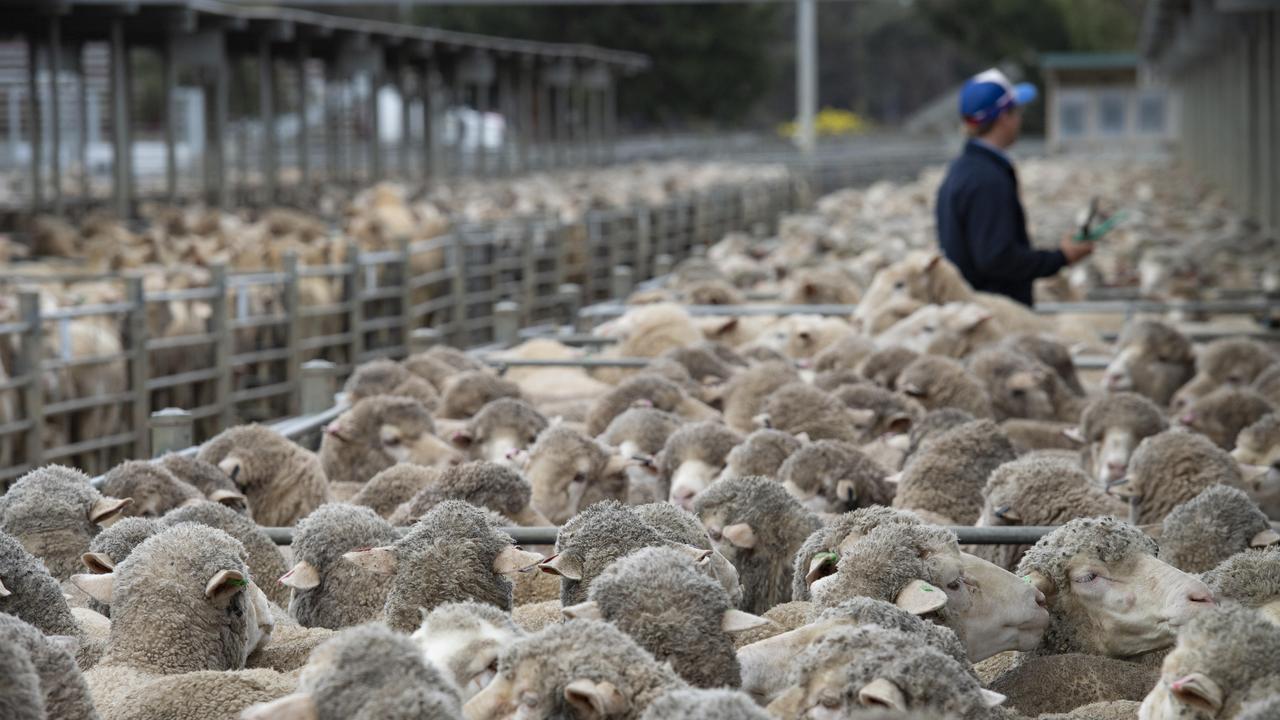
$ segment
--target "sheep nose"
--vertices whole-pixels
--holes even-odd
[[[1187,598],[1189,602],[1197,604],[1203,604],[1209,606],[1215,605],[1215,600],[1210,590],[1206,587],[1198,587],[1189,592]]]
[[[1127,469],[1127,463],[1119,462],[1107,462],[1107,468],[1111,478],[1118,478],[1124,476]]]
[[[505,454],[506,459],[513,459],[519,454],[519,450],[516,448],[512,448],[507,450]]]
[[[1038,589],[1034,589],[1034,594],[1035,600],[1037,605],[1042,608],[1047,610],[1047,600],[1043,592]]]

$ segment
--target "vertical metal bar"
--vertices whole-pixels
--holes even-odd
[[[380,73],[376,70],[372,70],[369,75],[370,86],[368,111],[369,115],[368,161],[369,183],[372,184],[383,180],[383,161],[379,135],[380,130],[379,93],[382,79]]]
[[[332,407],[337,389],[337,369],[333,362],[318,359],[308,361],[301,366],[301,415],[315,415]]]
[[[453,258],[452,277],[453,313],[451,320],[451,334],[455,345],[461,347],[465,345],[465,325],[468,313],[468,309],[466,301],[466,283],[467,277],[466,256],[467,244],[465,235],[461,228],[454,228],[453,233]]]
[[[517,303],[503,300],[495,303],[493,313],[494,341],[507,349],[517,344],[519,335],[519,307]]]
[[[134,457],[143,458],[150,457],[149,417],[151,412],[150,403],[150,393],[147,387],[149,358],[147,347],[147,308],[142,276],[137,275],[125,278],[127,296],[130,307],[127,316],[128,340],[126,347],[130,347],[130,385],[133,395],[131,428],[135,436]]]
[[[540,91],[538,101],[538,111],[537,166],[542,169],[549,167],[553,164],[554,155],[552,151],[555,137],[553,104],[555,100],[555,90],[545,77],[540,79]]]
[[[50,20],[49,57],[50,88],[51,162],[51,176],[54,213],[61,214],[63,210],[63,199],[61,165],[61,137],[62,133],[60,88],[62,43],[61,34],[60,17],[55,13]]]
[[[163,81],[162,86],[162,119],[165,149],[165,160],[166,196],[169,203],[176,203],[177,187],[177,178],[175,134],[175,117],[174,106],[177,81],[177,68],[174,56],[174,44],[176,40],[174,34],[171,32],[166,35],[162,48]]]
[[[452,112],[452,120],[449,124],[453,127],[454,151],[452,155],[453,165],[450,169],[450,177],[462,177],[465,173],[465,147],[467,140],[466,124],[463,120],[462,111],[466,104],[466,85],[457,66],[453,70],[452,83],[450,89],[449,100],[446,110],[446,118]]]
[[[611,76],[604,90],[605,117],[604,122],[604,135],[607,148],[606,153],[606,161],[610,163],[617,161],[618,126],[618,110],[616,84],[615,79]]]
[[[421,100],[423,117],[422,140],[422,146],[423,178],[425,187],[430,189],[437,175],[436,158],[436,125],[435,118],[437,107],[435,99],[436,95],[437,85],[429,63],[424,63],[419,72],[419,82],[421,90]]]
[[[233,338],[230,328],[229,318],[227,268],[225,264],[217,263],[210,267],[211,285],[214,292],[210,303],[211,307],[210,329],[214,339],[214,359],[213,366],[216,372],[214,383],[214,402],[219,411],[215,417],[216,431],[220,431],[235,424],[235,409],[231,401],[232,383],[232,370],[231,361]]]
[[[332,62],[327,58],[322,60],[324,80],[324,91],[322,95],[324,139],[326,162],[326,180],[332,183],[338,179],[338,143],[337,114],[335,110],[337,95],[335,88],[336,72]]]
[[[352,243],[348,248],[348,268],[349,274],[345,284],[348,298],[350,302],[349,321],[351,339],[349,361],[353,370],[361,361],[365,346],[364,328],[363,271],[361,259],[361,253],[358,245]]]
[[[125,69],[128,61],[124,38],[123,20],[117,16],[110,20],[110,67],[111,75],[110,90],[112,106],[112,121],[114,185],[113,189],[115,209],[119,217],[124,218],[129,215],[131,205],[128,155],[129,151],[127,132],[128,114],[128,103]]]
[[[495,170],[496,174],[507,177],[513,173],[514,165],[514,155],[513,130],[515,123],[513,80],[513,71],[508,63],[499,63],[497,69],[497,112],[502,120],[502,133],[497,151],[499,154],[497,166]]]
[[[309,127],[309,87],[307,71],[307,63],[309,55],[309,47],[305,41],[299,40],[296,44],[296,55],[295,60],[297,80],[298,104],[297,109],[298,121],[297,140],[298,168],[301,187],[304,193],[308,193],[310,186]]]
[[[518,66],[517,115],[517,146],[516,172],[524,172],[530,170],[530,147],[533,142],[536,123],[534,97],[534,84],[536,67],[531,59],[526,58],[521,60]]]
[[[190,447],[193,443],[193,416],[185,410],[177,408],[166,408],[150,414],[148,428],[152,458],[159,457],[167,453]]]
[[[268,204],[275,202],[278,164],[276,154],[276,130],[274,100],[274,77],[270,35],[265,31],[258,39],[259,101],[259,110],[262,127],[262,157],[263,191]]]
[[[284,311],[288,318],[286,325],[286,343],[287,357],[285,365],[285,380],[289,385],[288,402],[288,415],[297,416],[301,410],[301,384],[299,379],[302,365],[302,354],[300,328],[300,316],[301,306],[299,282],[299,259],[296,251],[290,250],[285,252],[282,258],[282,270],[285,276],[283,287],[283,298]]]
[[[224,209],[230,207],[229,161],[226,141],[229,125],[230,71],[228,59],[224,53],[215,75],[214,92],[214,122],[212,128],[211,146],[215,149],[216,161],[213,181],[218,205]]]
[[[475,85],[474,90],[476,101],[477,133],[476,162],[476,176],[485,178],[489,173],[488,163],[489,163],[486,133],[487,117],[490,107],[490,100],[491,86],[488,82],[478,81]]]
[[[31,208],[33,213],[39,213],[43,210],[42,163],[43,146],[42,133],[42,122],[38,81],[38,46],[36,37],[33,33],[27,36],[27,60],[29,139],[31,162],[30,170],[31,176]]]
[[[21,320],[25,326],[17,359],[16,373],[27,380],[22,389],[24,414],[32,421],[32,425],[25,435],[25,461],[30,468],[38,467],[43,461],[45,424],[44,419],[44,381],[42,367],[44,343],[39,294],[35,292],[20,292],[19,297],[19,308]]]
[[[796,77],[797,97],[797,127],[796,142],[801,151],[806,154],[812,154],[815,146],[814,120],[817,101],[817,55],[816,0],[796,0],[797,4],[796,49],[797,53],[797,73]]]
[[[401,179],[407,183],[410,179],[412,172],[412,151],[410,99],[408,91],[410,84],[408,56],[402,53],[396,72],[396,85],[401,103],[399,157]]]
[[[78,72],[77,93],[77,99],[78,155],[81,169],[80,184],[81,202],[87,204],[91,195],[91,169],[89,155],[90,134],[88,104],[88,75],[84,59],[84,47],[81,43],[77,48],[77,68]]]
[[[398,269],[400,281],[400,339],[406,355],[410,353],[411,337],[416,325],[416,318],[413,311],[412,262],[412,255],[410,243],[408,237],[402,235],[399,239],[399,246],[401,257],[398,263]]]

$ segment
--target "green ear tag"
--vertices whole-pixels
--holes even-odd
[[[924,592],[933,592],[934,588],[930,586],[922,586],[921,585],[920,590]]]
[[[1030,577],[1029,575],[1027,576],[1022,576],[1021,578],[1024,583],[1028,584],[1032,584],[1032,582]]]
[[[228,579],[225,584],[238,587],[244,587],[248,585],[248,581],[243,579]]]
[[[839,554],[833,551],[819,552],[814,557],[814,559],[829,560],[834,564],[837,564],[839,560]]]

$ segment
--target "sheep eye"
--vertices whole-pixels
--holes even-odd
[[[401,441],[399,437],[392,437],[384,439],[383,444],[389,446],[394,446],[399,445]]]
[[[527,444],[532,445],[536,442],[536,435],[530,435],[527,440]]]
[[[1022,389],[1013,389],[1011,392],[1012,396],[1017,398],[1021,398],[1025,396],[1025,391]]]
[[[895,282],[894,287],[895,290],[900,290],[905,288],[905,282],[900,280],[900,281]]]
[[[1079,583],[1089,583],[1095,581],[1099,576],[1097,573],[1089,572],[1073,578],[1073,581]]]
[[[585,474],[582,472],[576,472],[573,477],[572,482],[577,483],[581,483],[585,482],[586,478]]]
[[[947,589],[953,591],[958,591],[961,587],[963,583],[962,579],[958,578],[947,584]]]
[[[933,325],[928,325],[923,328],[924,333],[933,333],[937,330],[936,329]]]
[[[709,536],[712,540],[717,542],[722,539],[722,534],[718,528],[708,528],[707,531]]]

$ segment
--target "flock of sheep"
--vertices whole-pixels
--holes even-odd
[[[920,184],[836,193],[765,240],[734,235],[679,265],[660,288],[636,292],[623,315],[594,329],[608,344],[594,357],[646,359],[643,368],[520,367],[516,359],[572,361],[583,353],[550,337],[531,340],[486,359],[447,346],[358,366],[345,384],[347,408],[310,450],[259,424],[229,428],[188,455],[119,463],[95,481],[76,469],[48,465],[25,474],[0,500],[0,717],[138,719],[607,718],[641,720],[727,719],[1152,720],[1280,717],[1280,503],[1280,353],[1262,341],[1239,336],[1196,345],[1168,319],[1131,318],[1108,345],[1091,317],[1047,317],[968,288],[952,266],[929,250]],[[852,317],[692,315],[683,304],[738,306],[761,294],[799,302],[858,304]],[[1033,545],[960,545],[953,526],[1058,526]],[[505,528],[559,526],[554,547],[518,546]],[[1114,252],[1145,246],[1161,221],[1154,204]],[[1085,348],[1112,356],[1104,373],[1077,372],[1072,353]],[[292,527],[292,545],[278,549],[264,528]],[[1253,287],[1277,268],[1254,266]]]

